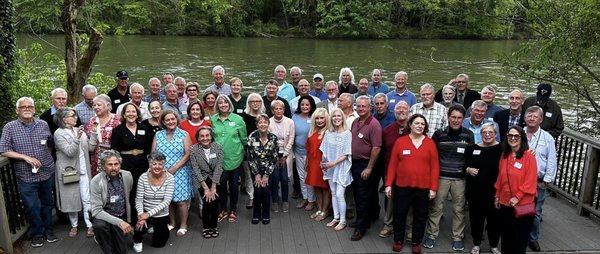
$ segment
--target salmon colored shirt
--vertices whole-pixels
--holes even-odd
[[[519,160],[517,159],[512,152],[506,159],[503,154],[500,160],[498,177],[495,184],[496,192],[495,196],[499,199],[499,203],[506,206],[510,206],[509,200],[513,197],[516,197],[519,201],[517,205],[521,205],[533,203],[537,193],[537,164],[535,156],[528,149]]]
[[[439,182],[439,158],[435,142],[430,137],[425,137],[420,147],[416,148],[409,135],[398,138],[392,150],[388,166],[385,185],[390,187],[393,183],[400,187],[412,187],[437,191]]]

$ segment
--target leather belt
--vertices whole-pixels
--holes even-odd
[[[125,155],[131,155],[136,156],[144,153],[144,150],[138,149],[134,149],[132,150],[124,151],[120,152],[120,154]]]

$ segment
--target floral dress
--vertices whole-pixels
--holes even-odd
[[[165,156],[164,168],[167,169],[176,164],[184,156],[185,152],[184,143],[185,145],[186,132],[179,128],[176,128],[170,141],[168,140],[166,130],[162,130],[156,133],[156,150]],[[192,174],[188,161],[174,174],[175,182],[175,187],[172,202],[178,202],[190,200],[193,194]]]
[[[121,116],[114,114],[110,114],[109,119],[104,126],[100,126],[100,119],[96,116],[92,117],[86,126],[85,129],[86,134],[92,139],[92,135],[97,135],[91,133],[98,133],[97,138],[98,144],[92,152],[90,152],[91,178],[96,175],[99,171],[99,155],[104,151],[110,149],[111,145],[112,132],[117,126],[121,124]]]

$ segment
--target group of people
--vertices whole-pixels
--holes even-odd
[[[163,247],[169,239],[169,231],[176,229],[176,236],[186,236],[192,199],[200,205],[204,239],[219,237],[218,221],[238,221],[238,202],[240,190],[247,193],[246,208],[252,209],[251,224],[270,224],[271,213],[290,212],[290,197],[299,199],[294,208],[311,211],[309,218],[319,221],[332,217],[326,226],[338,231],[352,226],[352,241],[360,241],[380,213],[379,189],[385,193],[383,226],[378,235],[382,237],[393,236],[392,250],[401,251],[406,240],[414,253],[421,253],[421,247],[434,248],[444,204],[452,196],[452,250],[464,251],[465,215],[468,207],[474,254],[479,253],[484,231],[487,231],[491,253],[524,253],[527,247],[539,252],[539,228],[547,184],[553,182],[556,174],[555,140],[564,128],[560,106],[550,98],[552,87],[547,84],[539,84],[536,95],[526,99],[520,89],[509,92],[507,109],[495,104],[495,86],[485,86],[480,93],[469,88],[467,74],[461,74],[437,91],[431,84],[421,85],[418,97],[407,88],[408,74],[401,71],[395,74],[393,88],[382,82],[382,70],[374,69],[370,79],[361,78],[357,86],[351,69],[342,67],[338,81],[325,82],[322,74],[315,74],[311,83],[302,77],[302,70],[296,66],[290,69],[291,83],[286,81],[287,70],[280,64],[274,70],[274,77],[264,85],[264,93],[244,94],[242,79],[232,78],[227,85],[223,66],[214,66],[212,73],[215,82],[202,91],[199,84],[168,74],[148,80],[149,94],[140,83],[130,83],[127,71],[116,72],[116,87],[105,94],[99,94],[93,84],[82,87],[82,102],[71,108],[66,106],[68,93],[60,87],[51,92],[52,107],[36,118],[34,100],[24,96],[15,102],[18,119],[5,125],[0,142],[0,153],[11,159],[17,178],[17,183],[30,225],[31,244],[35,247],[58,240],[53,234],[52,211],[54,207],[68,216],[71,226],[69,237],[78,235],[79,212],[83,213],[87,236],[95,238],[104,253],[123,253],[127,252],[126,235],[133,232],[134,251],[142,252],[144,234],[152,232],[152,247]]]

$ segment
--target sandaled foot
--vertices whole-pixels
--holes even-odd
[[[339,219],[334,219],[325,225],[328,227],[334,227],[339,223]]]
[[[68,237],[75,237],[77,235],[78,231],[77,227],[72,227],[70,230],[68,235],[70,236]]]
[[[344,221],[340,221],[334,228],[334,230],[339,231],[343,230],[346,226],[346,222]]]
[[[87,228],[86,236],[89,237],[93,237],[95,235],[92,227],[88,227],[90,228]]]
[[[179,228],[181,229],[178,229],[176,235],[179,237],[183,236],[187,233],[187,229],[183,228]]]
[[[211,238],[211,230],[209,229],[205,229],[202,231],[202,235],[203,237],[209,239],[207,238]]]

